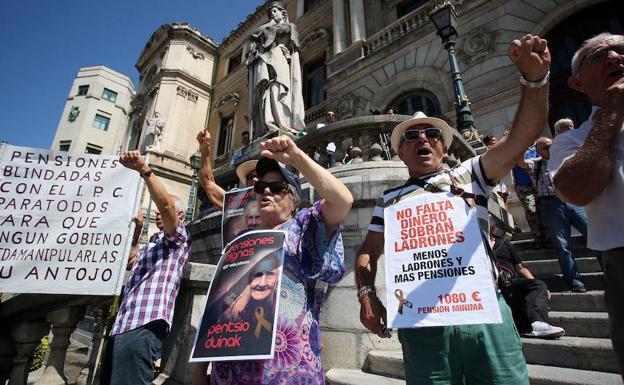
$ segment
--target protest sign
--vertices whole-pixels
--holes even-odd
[[[284,253],[285,232],[274,230],[259,230],[248,232],[238,237],[225,247],[209,289],[205,306],[191,356],[191,361],[210,361],[264,359],[272,358],[275,346],[276,330],[275,323],[277,315]]]
[[[0,152],[0,292],[99,295],[114,295],[120,292],[130,243],[131,218],[135,212],[142,183],[138,174],[124,167],[119,163],[118,156],[100,156],[85,154],[73,154],[1,144]]]
[[[463,199],[448,193],[438,193],[418,196],[404,200],[385,209],[384,218],[387,318],[390,327],[404,328],[451,325],[497,323],[502,322],[491,271],[491,263],[484,246],[476,211],[468,206]]]
[[[259,210],[257,202],[255,198],[255,194],[252,187],[249,188],[232,190],[225,193],[224,197],[222,219],[222,248],[239,235],[249,230],[257,227],[261,222]]]

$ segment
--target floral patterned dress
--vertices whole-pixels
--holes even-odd
[[[321,346],[319,318],[328,283],[334,283],[340,280],[344,273],[344,252],[341,234],[341,226],[331,234],[326,234],[321,212],[320,202],[316,202],[312,207],[301,210],[295,218],[283,224],[278,228],[287,232],[286,249],[280,295],[274,358],[269,360],[233,361],[213,362],[211,381],[213,385],[311,385],[324,384],[324,374],[321,363]]]

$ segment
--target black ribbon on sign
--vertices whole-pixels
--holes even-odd
[[[258,306],[255,310],[255,315],[257,322],[254,333],[257,339],[258,337],[259,339],[260,335],[261,329],[264,328],[268,331],[271,332],[272,325],[269,321],[264,318],[264,309],[262,306]]]
[[[411,309],[413,308],[413,304],[411,302],[404,298],[404,295],[401,289],[396,289],[395,292],[395,296],[398,300],[399,301],[398,312],[399,314],[403,314],[403,307],[404,305]]]

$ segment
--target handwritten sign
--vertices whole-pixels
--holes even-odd
[[[1,144],[0,152],[0,292],[99,295],[114,295],[120,291],[129,247],[130,220],[135,210],[141,182],[138,174],[122,166],[116,156],[100,156],[85,154],[72,154]]]
[[[385,232],[385,256],[388,322],[390,327],[403,328],[452,325],[498,323],[502,322],[491,272],[491,265],[483,243],[475,210],[468,207],[463,199],[448,193],[438,193],[419,196],[404,200],[384,210]]]
[[[191,362],[200,361],[209,361],[267,359],[273,357],[275,347],[277,314],[279,303],[281,278],[284,254],[285,231],[273,230],[258,230],[248,232],[236,238],[225,247],[209,289],[207,299],[191,356]]]

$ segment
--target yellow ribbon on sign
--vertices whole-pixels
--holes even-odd
[[[257,322],[256,327],[254,333],[257,339],[258,338],[260,337],[261,328],[264,328],[270,332],[271,332],[272,324],[264,318],[264,309],[262,306],[258,306],[255,310],[255,315]]]
[[[411,302],[404,298],[404,295],[401,289],[396,289],[395,292],[395,296],[398,300],[399,301],[398,312],[399,314],[403,314],[403,307],[404,305],[410,308],[410,309],[413,308],[413,304]]]

